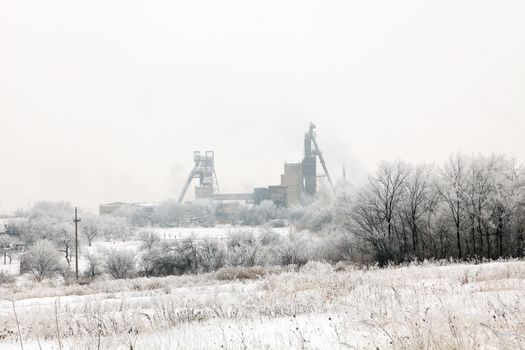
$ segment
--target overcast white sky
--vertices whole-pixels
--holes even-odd
[[[252,187],[278,184],[284,161],[299,161],[302,155],[302,139],[310,120],[317,124],[320,140],[334,177],[340,177],[342,162],[346,162],[350,177],[372,169],[380,161],[400,158],[410,162],[443,162],[452,152],[479,153],[497,152],[516,156],[522,164],[525,158],[525,1],[420,1],[150,1],[18,1],[0,0],[0,212],[28,205],[28,201],[65,199],[76,205],[93,208],[100,203],[112,201],[155,201],[177,196],[192,165],[192,150],[216,150],[216,165],[222,192],[249,191]]]

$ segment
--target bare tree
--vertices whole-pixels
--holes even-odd
[[[519,171],[514,160],[500,159],[500,168],[495,179],[495,188],[494,195],[491,199],[492,214],[491,217],[492,226],[495,227],[495,235],[497,242],[497,256],[501,257],[506,255],[510,255],[506,248],[505,242],[511,242],[515,239],[511,235],[511,230],[509,226],[513,218],[520,209],[520,199],[522,199],[524,185],[522,180],[519,175]]]
[[[179,226],[184,223],[187,219],[187,212],[183,205],[179,203],[175,200],[169,200],[162,202],[159,206],[154,208],[153,219],[155,223],[161,226]]]
[[[434,199],[434,194],[432,190],[432,183],[433,167],[426,165],[422,165],[414,167],[407,179],[402,201],[402,212],[403,218],[411,232],[412,240],[411,244],[413,255],[419,258],[421,257],[421,236],[424,226],[423,219],[425,215],[433,207]]]
[[[396,218],[398,218],[400,213],[400,204],[406,184],[407,179],[410,173],[410,168],[405,164],[401,162],[385,163],[381,164],[375,176],[370,178],[368,186],[358,193],[353,211],[353,217],[357,227],[355,232],[357,237],[370,244],[374,252],[376,258],[382,265],[391,260],[400,260],[399,247],[403,239],[399,235],[396,225]]]
[[[73,228],[69,225],[63,224],[63,223],[56,226],[53,237],[53,241],[58,245],[59,251],[63,253],[69,267],[70,266],[74,251],[75,247],[74,234]]]
[[[440,182],[437,187],[437,189],[441,197],[446,204],[448,214],[454,224],[454,230],[456,237],[457,254],[459,258],[463,258],[462,239],[462,231],[465,224],[465,214],[467,209],[465,203],[465,199],[467,187],[467,176],[470,164],[467,158],[459,154],[451,156],[440,173]]]
[[[98,236],[100,232],[101,221],[98,217],[90,216],[92,217],[88,216],[83,218],[81,222],[81,227],[80,231],[81,233],[85,238],[88,244],[88,246],[92,246],[92,243],[94,239]]]

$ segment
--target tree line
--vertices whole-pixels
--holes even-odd
[[[525,173],[513,160],[501,155],[482,156],[467,156],[458,154],[453,156],[441,167],[426,165],[412,165],[399,161],[380,164],[375,174],[369,176],[366,185],[354,191],[342,191],[337,194],[331,207],[332,214],[326,222],[334,223],[354,237],[356,246],[361,252],[381,264],[418,259],[455,257],[460,259],[477,258],[521,257],[524,253],[525,209]]]
[[[309,205],[287,209],[279,208],[269,201],[257,206],[242,206],[234,218],[240,224],[267,225],[277,221],[286,221],[292,228],[287,237],[274,234],[269,228],[252,231],[234,231],[224,240],[198,240],[166,241],[153,234],[140,236],[144,243],[139,259],[127,253],[107,252],[103,254],[106,261],[101,265],[100,258],[81,248],[80,252],[89,262],[89,275],[93,276],[102,270],[114,277],[125,276],[116,271],[119,264],[131,272],[131,266],[137,267],[136,274],[159,275],[212,271],[225,266],[241,266],[303,264],[312,260],[335,262],[346,260],[358,262],[384,264],[429,259],[496,259],[502,257],[522,257],[525,252],[525,172],[514,160],[502,155],[472,156],[458,154],[452,156],[441,166],[423,164],[413,165],[400,161],[381,163],[374,174],[370,175],[364,185],[356,186],[340,183],[335,192],[321,191]],[[171,201],[166,201],[156,208],[146,223],[139,212],[121,213],[113,216],[83,215],[79,231],[83,245],[90,245],[95,238],[107,241],[137,239],[137,232],[145,230],[136,226],[165,226],[182,225],[189,222],[193,225],[210,226],[220,220],[217,205],[211,202],[197,202],[185,207]],[[51,246],[63,257],[68,271],[73,257],[74,241],[71,204],[64,202],[39,202],[22,215],[28,220],[18,222],[10,228],[8,234],[0,236],[0,245],[5,248],[13,239],[25,243],[29,250],[23,267],[32,264],[31,254],[38,255],[37,251],[48,250],[42,257],[50,257]]]

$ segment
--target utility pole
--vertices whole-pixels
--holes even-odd
[[[78,218],[77,211],[77,207],[75,207],[75,216],[74,220],[75,228],[75,269],[76,277],[77,281],[79,277],[78,262],[78,222],[82,221]]]

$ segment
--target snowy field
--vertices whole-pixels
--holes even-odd
[[[256,228],[247,226],[232,226],[226,225],[224,226],[219,226],[207,228],[208,227],[193,227],[187,228],[183,227],[167,228],[158,228],[144,229],[144,230],[157,233],[161,239],[183,239],[187,238],[206,239],[226,239],[230,233],[245,230],[256,232],[261,229],[260,227]],[[270,228],[273,232],[284,235],[288,234],[291,227],[285,227],[281,228]]]
[[[147,232],[154,233],[162,240],[181,240],[190,238],[198,240],[218,240],[227,239],[232,234],[237,232],[246,231],[252,232],[256,234],[265,228],[260,227],[240,226],[226,226],[206,227],[197,227],[151,228],[135,228],[135,236],[139,237],[141,232]],[[101,249],[129,249],[138,250],[142,242],[138,239],[118,240],[111,240],[107,242],[100,239],[93,242],[93,247],[87,247],[90,252],[95,252]],[[291,227],[283,227],[281,228],[267,228],[280,235],[288,235],[293,228]]]
[[[15,288],[0,288],[0,349],[21,349],[14,311],[17,315],[24,349],[307,349],[525,349],[525,262],[509,261],[476,265],[456,264],[441,266],[434,264],[366,270],[344,265],[332,266],[320,263],[310,263],[301,268],[262,268],[224,269],[214,273],[175,277],[109,281],[100,281],[87,285],[55,286],[54,280],[37,284],[28,280],[20,280]]]

